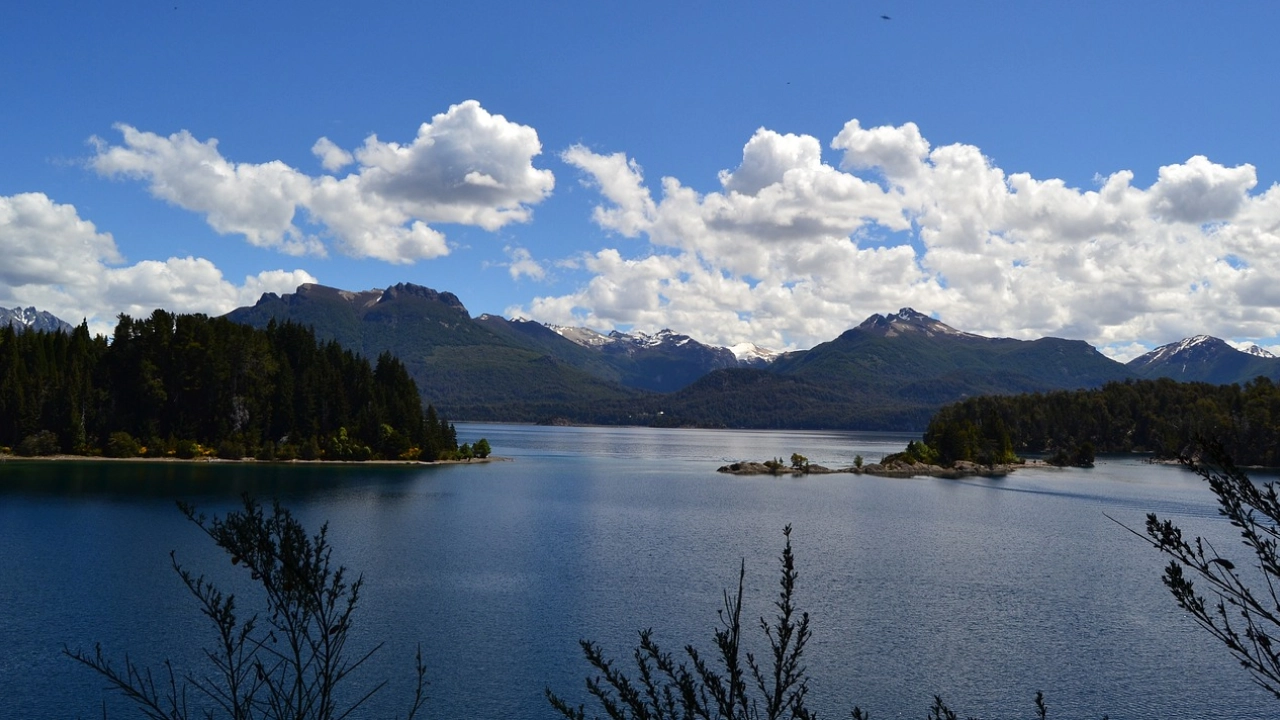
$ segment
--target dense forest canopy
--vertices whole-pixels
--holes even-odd
[[[1200,437],[1215,439],[1238,464],[1280,468],[1280,386],[1263,376],[1244,384],[1218,385],[1203,383],[1182,383],[1167,379],[1116,381],[1098,389],[973,398],[943,407],[932,417],[923,440],[944,462],[962,459],[983,461],[1008,449],[1017,452],[1064,454],[1067,458],[1088,457],[1094,452],[1147,451],[1165,459],[1175,457]]]
[[[68,333],[0,331],[0,444],[29,455],[58,453],[189,457],[214,451],[224,457],[254,456],[263,459],[439,459],[459,452],[455,429],[429,406],[424,413],[418,389],[399,360],[384,352],[373,365],[334,342],[318,343],[311,329],[291,322],[271,323],[262,331],[224,319],[155,310],[149,318],[136,320],[121,314],[112,338],[91,337],[85,324]]]

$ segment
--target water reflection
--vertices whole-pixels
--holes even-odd
[[[391,491],[404,486],[422,473],[446,469],[440,467],[360,464],[252,463],[59,460],[14,460],[0,463],[0,495],[7,494],[76,498],[101,497],[162,499],[212,497],[235,497],[246,493],[256,497],[295,498],[342,488],[355,490],[362,486],[377,487],[380,491]]]

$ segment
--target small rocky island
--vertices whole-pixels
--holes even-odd
[[[863,464],[859,461],[853,466],[837,469],[811,463],[803,456],[793,453],[790,465],[784,464],[781,458],[760,462],[736,462],[718,468],[718,472],[737,475],[793,475],[846,473],[891,477],[910,477],[923,476],[953,479],[976,476],[983,477],[1003,477],[1018,467],[1040,463],[1034,460],[989,465],[968,461],[957,461],[948,466],[925,463],[911,457],[906,452],[888,456],[879,463]]]

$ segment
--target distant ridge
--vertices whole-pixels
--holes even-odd
[[[50,332],[62,331],[68,333],[74,330],[73,326],[48,312],[39,310],[34,307],[15,307],[11,309],[0,308],[0,327],[9,326],[20,332],[28,330]]]
[[[665,328],[653,334],[640,332],[628,333],[613,331],[606,335],[587,328],[551,325],[547,327],[566,339],[597,353],[602,360],[616,370],[620,381],[626,386],[659,392],[672,392],[687,386],[713,370],[741,367],[760,367],[768,364],[777,354],[750,344],[745,344],[741,355],[734,349],[704,344],[686,335]]]
[[[1131,361],[1127,365],[1135,374],[1145,378],[1165,377],[1186,382],[1205,382],[1213,384],[1245,383],[1259,376],[1264,376],[1274,380],[1280,379],[1280,359],[1255,345],[1246,350],[1238,350],[1219,338],[1206,335],[1198,335],[1161,346]]]
[[[667,423],[770,428],[831,428],[905,430],[923,429],[933,412],[943,405],[979,395],[1023,393],[1098,387],[1107,382],[1136,377],[1132,372],[1083,341],[1049,338],[1027,341],[1005,338],[991,338],[960,331],[909,307],[889,315],[875,315],[831,341],[778,357],[766,370],[723,370],[712,373],[666,400],[664,418]]]

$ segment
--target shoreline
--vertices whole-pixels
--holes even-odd
[[[368,465],[383,466],[426,467],[449,465],[482,464],[493,462],[511,462],[514,458],[494,456],[483,458],[432,461],[382,460],[349,461],[339,460],[282,460],[264,461],[253,458],[229,459],[213,457],[180,458],[172,457],[146,457],[118,458],[62,454],[42,456],[21,456],[14,454],[0,454],[0,463],[29,461],[44,462],[71,462],[75,461],[121,463],[177,463],[200,464],[230,464],[356,466]]]

